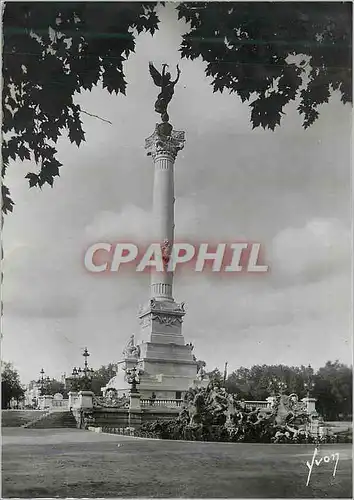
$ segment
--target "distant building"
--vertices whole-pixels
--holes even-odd
[[[38,399],[40,395],[40,386],[37,382],[33,381],[31,381],[26,387],[24,398],[24,405],[27,406],[37,406],[38,402]]]

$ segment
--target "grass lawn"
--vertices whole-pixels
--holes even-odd
[[[38,429],[6,428],[2,430],[2,498],[17,497],[25,498],[44,497],[116,497],[257,498],[316,498],[351,498],[352,465],[351,461],[352,445],[324,445],[320,449],[317,459],[338,451],[340,455],[336,477],[332,477],[334,463],[321,462],[319,466],[314,466],[309,486],[305,487],[308,471],[306,460],[311,462],[314,449],[314,445],[280,445],[180,442],[141,439],[112,435],[99,434],[73,429]]]

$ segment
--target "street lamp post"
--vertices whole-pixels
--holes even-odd
[[[91,387],[94,370],[88,367],[88,364],[87,359],[90,355],[90,354],[87,349],[87,347],[85,347],[83,355],[85,360],[84,363],[84,369],[82,370],[83,376],[83,386],[85,390],[89,390]]]
[[[130,393],[133,394],[137,394],[138,392],[137,385],[141,384],[140,383],[139,374],[140,376],[140,371],[136,365],[132,369],[126,370],[126,374],[128,383],[131,384],[131,388]]]
[[[282,381],[281,380],[278,384],[278,389],[281,395],[282,395],[287,388],[287,384],[286,384]]]
[[[45,373],[43,367],[40,372],[40,380],[39,378],[38,383],[40,384],[40,388],[41,396],[43,391],[44,385],[44,377]]]
[[[310,399],[311,391],[314,389],[315,385],[313,381],[309,380],[308,382],[304,383],[304,387],[306,392],[306,397]]]
[[[40,378],[37,382],[40,386],[40,395],[43,395],[44,393],[45,382],[46,383],[48,383],[50,379],[49,379],[48,375],[46,378],[45,376],[45,372],[43,368],[42,368],[40,372]]]
[[[74,385],[76,390],[80,388],[84,390],[90,390],[94,371],[93,369],[89,368],[88,364],[87,359],[90,355],[90,354],[85,346],[83,355],[85,359],[83,368],[79,367],[79,368],[74,367],[72,373],[72,377],[74,381]]]
[[[276,393],[276,386],[275,388],[276,383],[276,379],[272,378],[269,383],[268,385],[268,389],[272,397],[275,397]]]
[[[309,364],[307,368],[307,380],[304,384],[304,388],[306,392],[306,398],[309,399],[311,395],[311,393],[315,386],[315,384],[312,377],[313,377],[313,370],[310,364]]]
[[[287,388],[287,384],[280,380],[274,377],[274,378],[271,379],[269,386],[270,391],[272,396],[275,396],[278,392],[281,396]]]
[[[78,371],[75,365],[72,371],[72,380],[71,389],[75,391],[79,390],[78,372]]]

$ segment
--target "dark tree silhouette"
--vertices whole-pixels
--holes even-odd
[[[92,385],[91,383],[92,391],[97,395],[102,395],[101,388],[105,386],[116,374],[116,370],[117,366],[113,363],[109,363],[109,364],[105,366],[101,366],[99,369],[94,372],[93,376]]]
[[[283,382],[286,386],[286,393],[295,393],[301,398],[306,396],[308,391],[306,384],[310,387],[310,396],[317,399],[316,407],[321,415],[328,420],[350,419],[352,415],[352,368],[338,361],[333,362],[329,361],[315,372],[310,366],[291,367],[284,365],[255,365],[250,368],[241,367],[230,374],[226,382],[227,390],[246,400],[265,400],[270,394],[270,387],[272,380]]]
[[[65,398],[69,395],[65,387],[65,384],[62,382],[53,378],[45,382],[43,389],[43,393],[47,395],[51,395],[53,396],[58,393],[62,394]]]
[[[351,368],[338,361],[333,362],[328,361],[325,366],[319,369],[314,378],[315,385],[314,396],[318,398],[317,406],[319,410],[327,420],[348,419],[352,419],[352,378],[353,376]]]
[[[4,362],[2,363],[1,382],[1,408],[6,410],[9,406],[11,399],[14,399],[18,401],[22,399],[24,395],[24,389],[21,384],[19,374],[17,370],[13,367],[12,363]]]

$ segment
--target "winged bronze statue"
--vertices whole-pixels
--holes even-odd
[[[155,111],[160,114],[163,122],[166,123],[169,121],[169,116],[167,112],[167,108],[174,94],[174,88],[179,79],[181,73],[178,64],[177,67],[177,76],[175,80],[171,80],[171,74],[165,69],[169,67],[166,63],[162,65],[162,73],[159,72],[155,67],[151,61],[149,64],[149,70],[152,78],[156,86],[160,87],[161,91],[156,100],[155,105]]]

